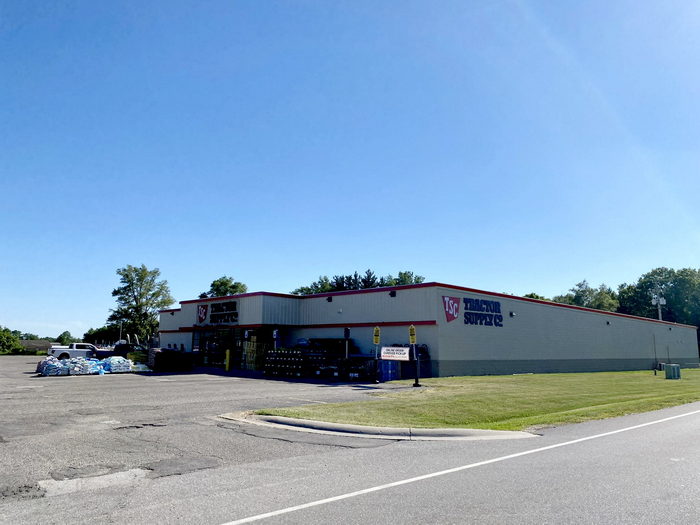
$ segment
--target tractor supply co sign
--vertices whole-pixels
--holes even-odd
[[[410,361],[410,347],[381,347],[381,359],[385,360]]]
[[[503,316],[501,310],[501,305],[499,301],[494,301],[470,298],[463,298],[464,312],[463,316],[464,320],[464,324],[489,326],[498,327],[503,327]],[[456,297],[442,296],[445,311],[446,321],[450,322],[459,318],[460,312],[460,300]]]
[[[198,305],[197,310],[197,320],[198,324],[203,324],[209,316],[209,324],[238,324],[239,313],[237,306],[237,301],[227,301],[225,302],[209,304]]]

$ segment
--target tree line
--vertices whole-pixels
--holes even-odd
[[[356,270],[353,274],[341,275],[335,275],[331,278],[325,275],[319,277],[319,279],[306,286],[302,286],[289,293],[296,295],[308,295],[322,293],[341,291],[366,289],[382,287],[417,284],[424,282],[425,278],[410,271],[400,271],[396,277],[390,274],[386,276],[378,277],[371,269],[367,269],[364,274],[360,275]]]
[[[549,299],[533,292],[524,296],[532,298],[638,316],[652,318],[658,318],[658,305],[651,301],[662,297],[666,302],[660,306],[663,320],[696,326],[700,325],[700,269],[685,268],[677,270],[670,268],[660,267],[643,274],[636,282],[620,284],[615,290],[604,284],[592,288],[586,280],[579,282],[566,293]]]
[[[41,337],[36,334],[14,330],[6,327],[0,326],[0,354],[13,353],[24,353],[25,347],[21,341],[47,341],[50,343],[57,343],[63,345],[67,345],[73,342],[80,341],[71,335],[69,331],[64,331],[56,337],[47,336]]]

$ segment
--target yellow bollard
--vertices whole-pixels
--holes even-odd
[[[226,352],[225,365],[225,369],[227,372],[230,371],[230,349],[227,349]]]

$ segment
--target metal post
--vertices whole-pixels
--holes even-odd
[[[374,359],[375,365],[374,369],[375,373],[375,383],[380,383],[379,379],[380,373],[379,368],[378,349],[378,345],[375,345],[374,354]]]
[[[420,369],[419,358],[415,344],[412,344],[413,352],[414,359],[416,364],[415,381],[413,385],[413,387],[418,387],[422,386],[419,383]]]

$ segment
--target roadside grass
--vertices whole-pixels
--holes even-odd
[[[651,371],[518,375],[506,376],[475,376],[423,379],[421,388],[379,394],[376,399],[362,402],[308,405],[297,407],[259,410],[256,414],[273,415],[340,423],[376,426],[425,428],[464,428],[510,430],[519,430],[614,417],[700,401],[700,369],[682,369],[682,380],[666,380],[663,371],[656,375]],[[413,381],[398,381],[399,384],[411,385]]]

